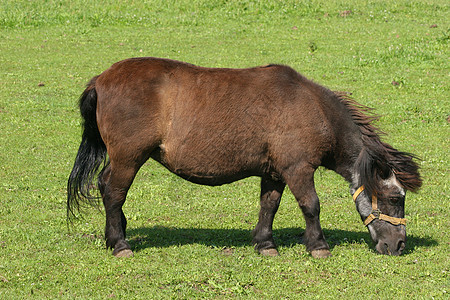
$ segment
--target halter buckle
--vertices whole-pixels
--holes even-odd
[[[375,218],[378,219],[380,218],[380,216],[382,213],[380,209],[374,209],[376,210],[372,210],[371,214],[374,215]]]

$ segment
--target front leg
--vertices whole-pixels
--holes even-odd
[[[331,256],[328,243],[326,241],[321,227],[319,218],[320,212],[320,206],[319,199],[316,193],[314,185],[314,169],[306,167],[296,169],[299,170],[292,175],[294,176],[288,176],[287,181],[289,187],[296,199],[302,211],[306,224],[304,236],[304,243],[308,252],[315,258],[319,258]]]
[[[282,182],[263,177],[261,181],[260,210],[258,223],[253,231],[253,244],[255,245],[255,249],[261,254],[267,256],[274,256],[278,255],[275,243],[273,239],[272,228],[274,217],[278,209],[285,184]]]
[[[320,223],[319,216],[320,212],[320,208],[319,199],[315,193],[301,200],[297,200],[303,213],[305,220],[306,224],[304,236],[304,242],[306,246],[307,251],[309,251],[314,258],[319,258],[331,256],[331,254],[329,250],[329,246],[325,239]]]

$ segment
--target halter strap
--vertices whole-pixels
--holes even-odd
[[[381,213],[377,206],[377,196],[374,194],[372,194],[372,211],[371,213],[363,222],[365,226],[369,225],[373,220],[378,219],[386,221],[394,225],[405,225],[406,227],[406,219],[404,218],[398,218],[389,216]],[[360,186],[353,195],[353,199],[356,203],[357,198],[364,189],[364,186]]]

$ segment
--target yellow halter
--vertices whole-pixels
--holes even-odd
[[[378,219],[386,221],[394,225],[405,225],[406,227],[406,220],[405,218],[401,218],[391,217],[387,215],[381,213],[381,212],[377,207],[377,198],[375,194],[373,194],[372,197],[372,212],[363,222],[365,226],[369,225],[374,219]],[[353,199],[356,203],[356,200],[360,193],[364,190],[364,186],[360,186],[357,190],[353,195]]]

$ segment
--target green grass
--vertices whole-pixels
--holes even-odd
[[[297,1],[178,1],[178,5],[167,1],[4,1],[0,5],[0,200],[0,299],[41,298],[254,298],[447,298],[449,288],[449,192],[449,99],[448,76],[449,6],[447,1]],[[281,256],[270,259],[257,255],[250,244],[250,234],[257,221],[259,180],[254,178],[215,188],[191,184],[171,174],[154,162],[148,162],[138,174],[125,205],[125,213],[129,218],[128,236],[135,253],[133,259],[115,259],[105,248],[103,238],[104,214],[94,209],[86,211],[85,217],[68,230],[65,218],[65,186],[80,140],[80,123],[77,100],[86,82],[118,60],[135,56],[154,56],[172,58],[210,67],[246,67],[271,63],[289,64],[306,76],[333,89],[349,91],[360,103],[373,107],[383,116],[378,125],[389,134],[385,140],[402,150],[412,152],[420,156],[424,187],[418,194],[408,194],[406,208],[408,239],[406,253],[400,257],[378,256],[348,194],[348,184],[334,173],[321,169],[316,173],[316,186],[321,202],[321,221],[334,257],[324,260],[313,260],[300,242],[304,221],[292,195],[287,190],[273,225]]]

